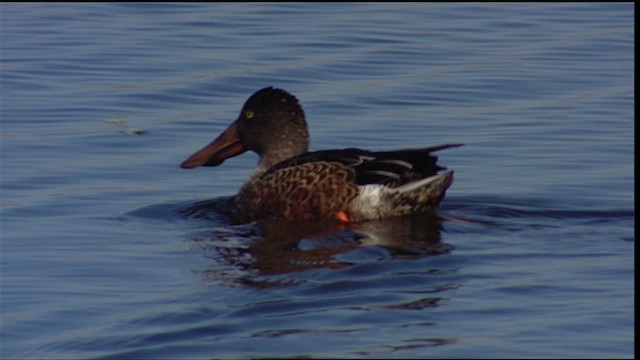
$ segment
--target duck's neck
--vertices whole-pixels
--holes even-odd
[[[261,159],[251,175],[249,180],[255,179],[263,174],[268,170],[274,165],[277,163],[266,162]]]
[[[279,163],[304,153],[308,151],[309,142],[308,140],[308,136],[298,136],[288,139],[281,139],[277,142],[271,143],[279,146],[266,147],[259,153],[260,159],[252,177],[260,176],[275,165]]]
[[[279,151],[275,152],[269,152],[268,154],[261,156],[257,166],[253,173],[252,177],[260,176],[275,165],[281,162],[303,153],[305,151]]]
[[[284,154],[278,156],[274,156],[271,153],[270,156],[261,156],[257,166],[252,173],[243,186],[250,186],[253,182],[261,177],[261,176],[275,165],[282,161],[286,160],[299,154],[292,155]]]

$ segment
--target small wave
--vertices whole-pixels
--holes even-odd
[[[228,204],[230,197],[222,197],[213,199],[195,202],[191,201],[185,201],[177,203],[165,203],[149,205],[127,212],[124,216],[130,216],[151,219],[172,221],[179,220],[201,220],[212,221],[224,224],[230,222],[230,208]]]
[[[632,209],[595,209],[573,208],[563,208],[555,204],[546,203],[545,200],[535,199],[507,199],[496,197],[473,197],[461,199],[447,199],[444,209],[458,213],[463,213],[468,216],[479,215],[492,218],[536,218],[559,219],[583,219],[587,220],[592,219],[631,219],[635,218],[635,211]]]

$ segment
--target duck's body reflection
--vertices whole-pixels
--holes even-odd
[[[352,224],[342,224],[334,222],[302,222],[298,223],[269,221],[259,223],[264,238],[253,243],[249,248],[256,261],[256,266],[261,273],[270,274],[304,270],[323,267],[330,268],[343,267],[350,264],[346,256],[339,256],[364,247],[382,247],[387,257],[422,257],[450,251],[451,247],[440,243],[440,218],[400,217],[396,218]]]
[[[265,275],[283,274],[317,268],[340,268],[348,266],[359,259],[358,255],[348,255],[364,249],[379,249],[375,257],[370,251],[363,261],[375,261],[376,256],[384,258],[416,258],[436,255],[450,252],[454,247],[441,242],[441,217],[415,215],[381,220],[347,224],[331,220],[297,221],[263,221],[241,225],[232,225],[233,219],[229,219],[230,224],[226,227],[195,234],[191,240],[201,248],[216,251],[215,257],[222,258],[230,264]],[[224,214],[225,199],[197,203],[184,210],[183,214],[193,218],[210,219],[216,222],[220,221],[220,214]]]

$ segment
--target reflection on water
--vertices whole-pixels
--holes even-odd
[[[180,214],[189,218],[203,220],[217,226],[191,234],[190,242],[212,258],[224,261],[254,275],[266,275],[283,274],[318,268],[342,268],[356,263],[376,261],[382,259],[395,259],[418,258],[448,253],[454,249],[452,245],[442,243],[440,235],[443,218],[420,215],[348,224],[330,220],[322,220],[291,222],[285,221],[264,221],[248,224],[231,224],[227,205],[229,198],[221,198],[213,200],[195,203],[180,210]]]

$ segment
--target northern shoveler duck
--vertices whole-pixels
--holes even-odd
[[[353,148],[308,152],[309,136],[304,113],[296,98],[284,90],[267,87],[256,92],[246,101],[237,119],[213,141],[184,161],[180,166],[187,169],[202,166],[218,166],[226,159],[252,149],[260,156],[258,166],[233,199],[236,209],[244,221],[267,219],[299,220],[323,218],[331,218],[344,222],[351,222],[378,219],[416,213],[435,213],[453,179],[453,171],[438,172],[447,169],[436,164],[437,158],[430,154],[436,151],[459,146],[463,144],[445,144],[422,148],[393,151],[370,151]]]

